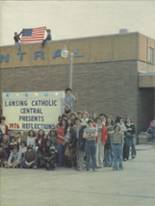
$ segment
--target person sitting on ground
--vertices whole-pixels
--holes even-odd
[[[9,156],[8,162],[7,163],[7,167],[10,168],[18,168],[20,165],[20,155],[19,151],[18,146],[19,145],[15,144],[14,143],[13,148]]]
[[[27,151],[25,152],[23,160],[21,166],[23,168],[37,168],[36,163],[37,157],[37,153],[36,155],[35,149],[34,151],[32,146],[28,146],[27,149]]]
[[[56,153],[57,151],[55,145],[51,143],[53,142],[50,141],[50,139],[46,139],[46,142],[44,147],[43,148],[43,154],[42,152],[43,156],[43,168],[44,166],[47,170],[51,170],[55,169],[56,165]]]
[[[19,146],[20,160],[22,163],[26,150],[27,152],[27,146],[25,141],[22,141]]]

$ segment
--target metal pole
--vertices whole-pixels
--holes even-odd
[[[72,90],[73,88],[73,71],[74,67],[73,69],[74,54],[73,52],[70,52],[70,56],[69,54],[70,60],[70,66],[69,79],[69,86]]]

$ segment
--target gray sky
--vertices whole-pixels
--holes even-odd
[[[51,29],[53,38],[54,40],[62,39],[83,37],[90,36],[102,35],[107,34],[118,33],[120,28],[127,28],[131,32],[137,31],[151,37],[155,39],[155,1],[96,1],[91,1],[80,0],[76,1],[0,1],[0,45],[4,45],[13,44],[13,35],[15,31],[20,32],[24,28],[29,28],[36,27],[44,25]]]

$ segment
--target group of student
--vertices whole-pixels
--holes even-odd
[[[104,114],[100,114],[97,118],[93,119],[89,116],[88,112],[79,112],[75,113],[71,113],[65,114],[59,117],[58,124],[51,129],[46,135],[42,129],[37,132],[32,130],[28,131],[26,138],[19,137],[18,139],[10,135],[7,131],[7,127],[5,124],[5,117],[1,117],[0,134],[0,166],[10,168],[39,168],[54,169],[57,167],[70,167],[75,168],[78,170],[88,170],[92,169],[94,172],[97,168],[112,167],[114,171],[123,169],[123,160],[125,161],[129,159],[131,149],[131,158],[135,158],[136,154],[135,145],[134,143],[135,127],[128,117],[124,123],[122,117],[117,117],[115,121],[112,120]]]
[[[49,170],[54,169],[57,167],[70,167],[80,171],[85,170],[89,171],[91,169],[94,171],[99,168],[108,167],[112,167],[113,170],[123,170],[123,160],[125,161],[129,159],[131,154],[132,159],[136,157],[135,140],[135,126],[132,121],[127,117],[124,122],[123,117],[116,117],[115,120],[102,113],[98,115],[91,115],[85,111],[74,112],[73,110],[76,99],[70,88],[67,88],[65,92],[64,105],[64,112],[58,119],[58,123],[52,126],[52,129],[47,133],[43,130],[35,131],[31,130],[27,132],[26,136],[19,135],[18,138],[8,132],[8,128],[5,122],[5,117],[0,117],[0,167],[13,168],[45,168]]]

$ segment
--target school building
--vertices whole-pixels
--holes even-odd
[[[131,117],[137,125],[138,131],[148,128],[149,123],[155,116],[155,40],[136,32],[132,33],[128,33],[75,39],[70,39],[50,42],[43,49],[40,44],[22,45],[20,49],[15,46],[15,45],[0,47],[0,92],[42,91],[54,91],[63,90],[69,86],[70,63],[68,58],[63,58],[60,54],[65,45],[70,53],[74,52],[73,63],[73,92],[77,95],[78,99],[76,106],[76,111],[83,110],[99,113],[103,112],[114,117],[118,115]]]

